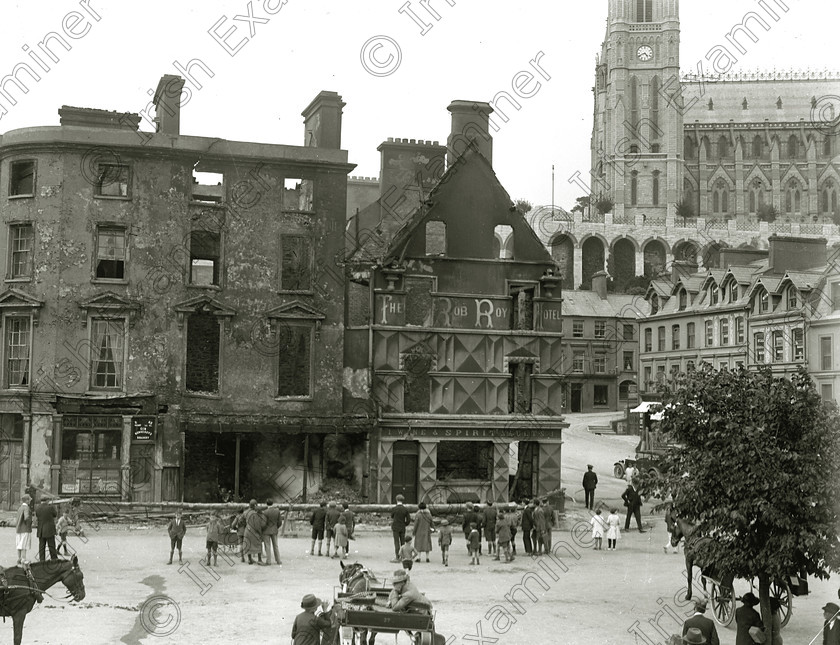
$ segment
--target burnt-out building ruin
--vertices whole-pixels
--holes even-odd
[[[371,431],[369,457],[372,502],[389,503],[401,492],[408,502],[439,502],[472,496],[500,501],[544,494],[560,488],[563,398],[561,293],[553,259],[501,185],[492,168],[492,139],[488,132],[489,104],[455,100],[448,108],[452,115],[452,129],[446,147],[425,140],[389,139],[379,147],[382,157],[380,200],[353,214],[348,223],[349,253],[348,309],[345,336],[345,402],[348,409],[366,410],[376,421]]]
[[[0,477],[2,508],[14,508],[25,484],[63,496],[81,495],[140,501],[167,500],[211,501],[254,496],[295,497],[306,483],[340,467],[349,478],[355,475],[354,464],[330,463],[330,454],[349,454],[365,437],[347,434],[341,405],[344,297],[343,273],[333,261],[343,250],[348,154],[341,147],[342,99],[335,92],[322,92],[304,109],[305,146],[243,142],[180,134],[182,78],[164,75],[155,94],[157,132],[139,131],[139,115],[65,106],[60,109],[60,125],[8,131],[0,139],[0,247],[7,271],[0,299],[2,351],[0,401],[3,453],[10,455]]]

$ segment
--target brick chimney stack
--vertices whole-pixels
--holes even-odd
[[[600,271],[593,274],[591,280],[592,290],[595,291],[601,300],[607,300],[607,285],[608,273],[605,271]]]
[[[827,263],[827,240],[823,238],[784,237],[771,234],[769,238],[769,265],[774,274],[782,274],[786,271],[821,267]]]
[[[452,115],[451,131],[447,141],[447,166],[451,167],[457,158],[463,154],[471,142],[475,143],[479,151],[492,166],[492,137],[489,130],[489,115],[493,112],[493,108],[486,102],[455,100],[447,108]]]
[[[180,76],[167,74],[161,78],[154,94],[155,118],[157,125],[157,132],[172,135],[180,135],[180,116],[182,92],[185,82]]]
[[[304,146],[337,149],[341,149],[342,111],[346,104],[342,101],[342,97],[335,92],[329,91],[321,91],[305,109],[301,114],[304,118],[305,128],[305,137]]]

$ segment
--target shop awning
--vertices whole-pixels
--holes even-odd
[[[648,413],[652,407],[661,406],[661,402],[643,401],[636,407],[630,410],[631,413]],[[661,412],[657,414],[659,414],[659,419],[656,419],[652,416],[651,418],[655,420],[661,419]]]

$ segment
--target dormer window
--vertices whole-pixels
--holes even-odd
[[[719,292],[717,286],[713,285],[710,289],[710,305],[717,305],[719,298]]]
[[[651,314],[655,314],[658,313],[659,309],[659,301],[658,296],[654,294],[651,298],[650,305],[651,303]]]
[[[768,292],[762,291],[759,297],[759,313],[765,313],[769,312],[770,308],[770,301]]]
[[[679,299],[679,311],[684,311],[687,306],[687,293],[685,290],[681,290],[678,297]]]
[[[739,292],[738,285],[734,283],[733,283],[730,290],[730,302],[734,302],[738,300],[739,296]]]
[[[797,297],[797,292],[796,287],[792,286],[788,288],[787,297],[787,305],[788,309],[796,309],[798,304]]]

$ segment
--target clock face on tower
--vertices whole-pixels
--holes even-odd
[[[650,61],[653,57],[653,51],[651,47],[647,45],[643,45],[637,49],[637,55],[640,60],[644,62]]]

